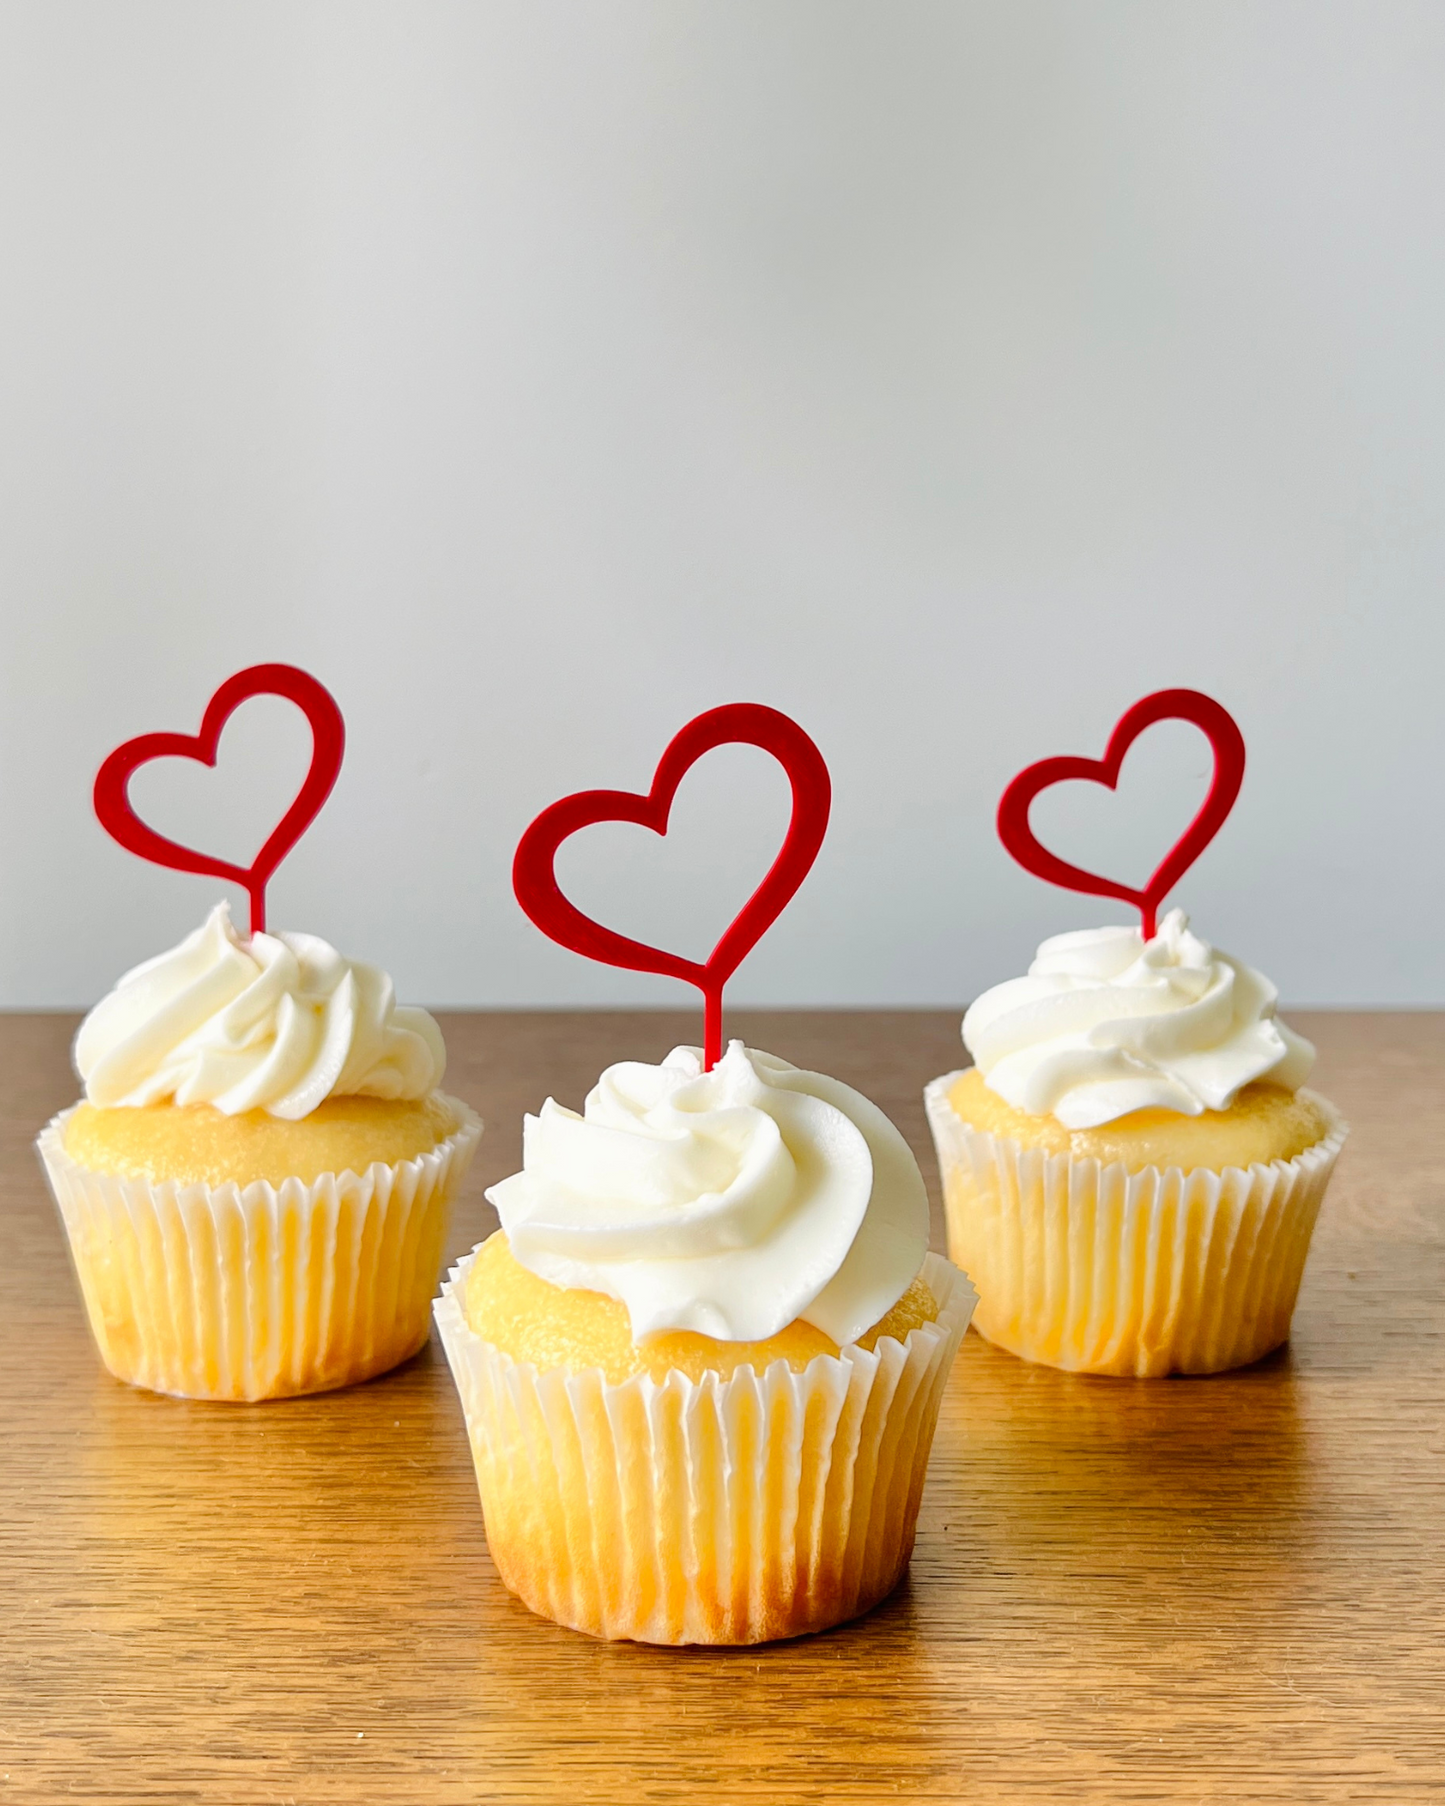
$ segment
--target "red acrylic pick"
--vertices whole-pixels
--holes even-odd
[[[543,811],[524,833],[514,856],[513,883],[517,899],[534,924],[561,946],[603,963],[676,977],[696,986],[704,996],[704,1068],[710,1070],[722,1053],[722,1002],[725,983],[798,890],[823,843],[830,810],[831,786],[827,767],[816,745],[791,718],[764,705],[741,703],[714,708],[689,722],[665,748],[648,795],[604,789],[567,795]],[[729,742],[751,744],[773,755],[783,767],[792,786],[793,808],[787,836],[771,868],[702,964],[662,951],[605,928],[581,912],[562,894],[555,876],[555,857],[560,844],[580,829],[604,821],[632,821],[665,836],[674,795],[683,776],[706,752]]]
[[[1000,801],[996,825],[1004,845],[1017,862],[1032,873],[1058,885],[1087,894],[1120,898],[1141,910],[1145,939],[1155,936],[1160,903],[1216,835],[1229,814],[1241,788],[1245,765],[1245,744],[1239,727],[1225,708],[1211,697],[1190,689],[1172,689],[1147,695],[1125,712],[1114,729],[1102,760],[1065,756],[1045,759],[1026,768],[1009,784]],[[1214,756],[1214,778],[1201,809],[1141,891],[1080,869],[1049,852],[1036,840],[1029,822],[1030,805],[1041,791],[1061,781],[1088,780],[1115,789],[1125,754],[1142,731],[1164,719],[1182,719],[1199,727],[1210,741]]]
[[[339,775],[344,749],[344,722],[336,701],[318,680],[297,667],[278,663],[250,667],[225,680],[208,703],[198,735],[161,732],[142,735],[121,745],[104,761],[96,777],[93,796],[96,815],[113,838],[129,850],[166,868],[219,877],[240,884],[248,891],[251,934],[265,932],[265,890],[271,876],[319,812]],[[311,767],[297,796],[248,869],[187,848],[155,832],[137,817],[128,798],[129,779],[139,766],[159,757],[186,757],[215,767],[219,737],[228,719],[242,702],[261,694],[274,694],[293,702],[306,716],[314,736]]]

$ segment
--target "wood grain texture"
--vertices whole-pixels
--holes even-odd
[[[488,1558],[459,1409],[436,1344],[396,1374],[350,1392],[256,1407],[191,1405],[126,1390],[98,1368],[32,1140],[38,1126],[74,1095],[66,1060],[70,1018],[0,1017],[0,1569],[0,1802],[567,1802],[1100,1801],[1415,1802],[1445,1791],[1445,1111],[1445,1018],[1431,1014],[1300,1018],[1322,1049],[1317,1081],[1355,1124],[1309,1260],[1291,1349],[1235,1376],[1158,1382],[1087,1379],[1029,1367],[969,1336],[946,1398],[910,1581],[863,1622],[796,1644],[718,1653],[597,1644],[533,1618],[500,1587]],[[684,1015],[538,1013],[451,1017],[449,1084],[490,1122],[451,1240],[461,1252],[492,1226],[481,1188],[517,1165],[522,1111],[551,1091],[574,1106],[609,1059],[655,1058],[696,1029]],[[923,1081],[958,1062],[957,1013],[737,1013],[730,1024],[757,1044],[857,1083],[898,1120],[935,1181],[920,1102]]]

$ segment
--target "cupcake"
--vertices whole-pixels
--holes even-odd
[[[475,1149],[482,1125],[468,1108],[438,1091],[446,1057],[440,1030],[426,1011],[397,1007],[390,978],[377,967],[347,960],[314,935],[260,932],[242,939],[222,903],[181,945],[128,972],[83,1021],[73,1051],[85,1099],[53,1120],[39,1138],[40,1153],[64,1223],[101,1360],[118,1379],[153,1390],[196,1399],[257,1400],[332,1389],[382,1374],[425,1344],[448,1212]]]
[[[932,1081],[925,1098],[943,1178],[950,1253],[979,1289],[975,1326],[987,1339],[1031,1361],[1079,1372],[1146,1377],[1221,1371],[1255,1361],[1286,1341],[1313,1226],[1347,1128],[1333,1106],[1305,1088],[1314,1049],[1276,1017],[1277,992],[1265,977],[1200,940],[1176,908],[1148,939],[1136,928],[1111,927],[1061,935],[1043,942],[1027,976],[986,991],[964,1015],[963,1040],[975,1064]]]
[[[733,1042],[710,1072],[697,1049],[677,1048],[660,1066],[622,1062],[604,1072],[579,1115],[550,1100],[524,1126],[523,1170],[489,1190],[503,1227],[450,1273],[436,1316],[465,1410],[491,1552],[503,1581],[536,1613],[597,1636],[669,1644],[746,1644],[817,1631],[868,1610],[896,1586],[908,1564],[941,1391],[974,1303],[967,1281],[928,1247],[925,1184],[902,1136],[876,1107],[849,1086]]]

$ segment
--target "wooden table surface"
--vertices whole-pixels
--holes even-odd
[[[255,1407],[186,1404],[126,1389],[99,1368],[31,1138],[73,1095],[66,1017],[0,1017],[0,1556],[0,1802],[569,1802],[1102,1801],[1412,1802],[1445,1798],[1445,1304],[1445,1017],[1414,1014],[1299,1017],[1321,1048],[1317,1080],[1355,1125],[1313,1246],[1290,1349],[1234,1376],[1157,1382],[1067,1377],[966,1339],[943,1410],[910,1580],[867,1619],[812,1640],[734,1652],[598,1644],[533,1617],[501,1588],[489,1560],[459,1408],[436,1343],[398,1373],[351,1392]],[[696,1029],[686,1016],[540,1013],[453,1016],[449,1084],[490,1122],[450,1243],[463,1252],[493,1226],[481,1188],[518,1164],[521,1114],[550,1091],[577,1106],[602,1065],[618,1057],[656,1058]],[[756,1044],[853,1082],[880,1102],[908,1133],[937,1192],[919,1096],[925,1079],[958,1063],[957,1013],[738,1013],[730,1025]]]

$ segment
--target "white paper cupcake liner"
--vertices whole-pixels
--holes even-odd
[[[1143,1377],[1220,1371],[1254,1362],[1287,1340],[1310,1238],[1347,1126],[1332,1105],[1306,1092],[1326,1113],[1329,1128],[1321,1140],[1292,1160],[1213,1170],[1150,1167],[1133,1173],[1123,1164],[1050,1153],[972,1128],[955,1112],[947,1096],[960,1072],[934,1079],[924,1095],[942,1174],[950,1253],[979,1289],[975,1326],[987,1339],[1028,1360],[1074,1371]]]
[[[37,1145],[64,1224],[94,1338],[106,1367],[119,1379],[153,1390],[194,1399],[250,1401],[332,1389],[381,1374],[418,1350],[426,1340],[448,1213],[480,1139],[482,1123],[464,1104],[446,1099],[461,1126],[445,1142],[415,1159],[302,1181],[215,1186],[124,1178],[83,1167],[64,1151],[66,1111],[44,1129]]]
[[[680,1372],[611,1384],[597,1371],[539,1370],[503,1354],[468,1328],[462,1298],[475,1253],[452,1269],[434,1311],[459,1392],[474,1456],[489,1546],[504,1583],[537,1613],[594,1635],[664,1644],[742,1644],[816,1631],[866,1611],[891,1591],[907,1567],[942,1390],[976,1299],[967,1281],[948,1261],[930,1253],[919,1275],[940,1306],[937,1320],[913,1330],[905,1343],[881,1337],[874,1353],[852,1344],[796,1373],[779,1360],[759,1376],[750,1366],[695,1382]]]

